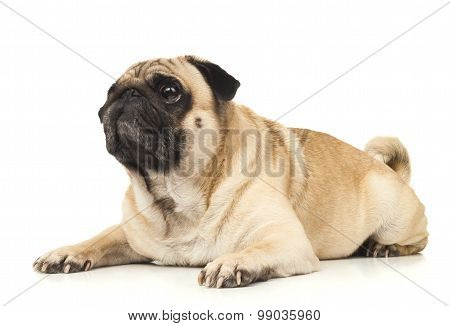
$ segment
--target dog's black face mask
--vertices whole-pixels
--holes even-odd
[[[173,59],[158,59],[139,63],[130,68],[109,90],[107,100],[99,112],[100,119],[103,124],[106,137],[106,145],[108,152],[128,169],[144,174],[148,169],[165,172],[179,165],[184,153],[187,149],[186,142],[189,138],[188,131],[182,129],[183,120],[188,112],[192,109],[192,96],[185,83],[193,72],[186,73],[186,65],[191,65],[202,75],[205,85],[194,81],[190,87],[198,87],[198,97],[210,91],[215,101],[214,112],[222,114],[216,110],[219,104],[231,100],[234,96],[240,84],[237,80],[216,64],[191,56],[186,56]],[[180,69],[185,74],[183,83],[176,75],[176,69]]]
[[[177,79],[168,75],[155,74],[152,79],[132,86],[134,87],[113,84],[108,93],[108,98],[104,106],[100,109],[99,114],[100,119],[103,124],[106,138],[106,145],[108,152],[127,168],[134,171],[143,172],[149,169],[166,172],[171,168],[177,166],[183,153],[186,133],[181,127],[181,121],[191,106],[191,95],[185,90]]]

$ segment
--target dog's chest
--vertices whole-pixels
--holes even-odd
[[[193,219],[197,219],[204,214],[205,210],[205,199],[203,193],[189,181],[174,181],[168,180],[165,184],[165,192],[163,196],[165,196],[172,199],[174,204],[173,210],[174,212],[182,215],[190,220]]]
[[[134,249],[141,254],[150,257],[154,257],[166,264],[195,265],[203,264],[218,254],[215,252],[220,249],[214,237],[210,235],[210,225],[201,223],[206,211],[206,199],[202,192],[187,180],[180,182],[171,182],[165,179],[164,183],[153,181],[151,190],[144,188],[142,183],[132,182],[132,187],[134,206],[141,217],[127,222],[127,238]]]

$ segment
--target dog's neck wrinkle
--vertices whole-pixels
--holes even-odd
[[[153,206],[159,209],[167,226],[166,229],[168,233],[172,233],[189,225],[193,227],[197,219],[201,215],[202,209],[202,199],[195,195],[199,193],[195,188],[192,178],[185,178],[172,174],[163,173],[159,174],[151,171],[146,171],[144,178],[145,185],[147,192],[153,199]],[[142,181],[139,186],[143,187]]]
[[[236,167],[232,165],[241,160],[235,156],[239,156],[242,151],[245,150],[250,154],[249,161],[250,166],[257,158],[258,152],[247,142],[244,144],[241,140],[243,130],[259,130],[260,126],[257,123],[256,115],[248,108],[244,106],[235,104],[234,102],[228,102],[224,108],[226,113],[219,133],[221,137],[215,154],[208,165],[200,179],[199,186],[202,190],[206,199],[206,208],[209,209],[211,202],[211,198],[220,184],[222,184],[225,178],[230,177],[243,177],[241,174],[237,175],[230,175],[230,173],[236,173]],[[250,146],[247,148],[243,148],[243,146]]]

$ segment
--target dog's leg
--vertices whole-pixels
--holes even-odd
[[[415,195],[410,191],[404,195],[400,196],[394,212],[384,219],[383,225],[361,246],[358,253],[371,257],[383,257],[402,256],[415,254],[424,249],[427,244],[428,239],[427,224],[427,219],[424,213],[424,207],[419,201]]]
[[[385,257],[402,256],[415,254],[423,250],[427,244],[428,240],[428,234],[426,230],[426,218],[424,214],[420,219],[415,222],[418,224],[410,225],[405,225],[404,229],[400,226],[378,232],[367,241],[363,246],[363,252],[365,256],[374,257]]]
[[[242,250],[235,253],[223,255],[206,265],[199,275],[198,280],[199,284],[211,287],[231,287],[244,286],[256,281],[263,281],[275,277],[283,277],[300,274],[306,274],[318,270],[319,261],[314,253],[311,245],[305,234],[299,221],[282,225],[269,225],[259,230],[254,236],[255,241],[252,242]]]
[[[96,267],[117,265],[133,263],[149,262],[149,259],[138,254],[130,247],[121,226],[115,225],[105,230],[96,236],[86,241],[74,245],[62,247],[47,253],[38,258],[33,264],[34,270],[44,273],[70,273],[89,270]]]

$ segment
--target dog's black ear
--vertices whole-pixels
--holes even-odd
[[[240,85],[239,81],[229,74],[219,66],[206,60],[201,59],[194,56],[186,56],[186,59],[200,71],[206,81],[209,85],[217,99],[224,101],[228,101],[233,99]]]

